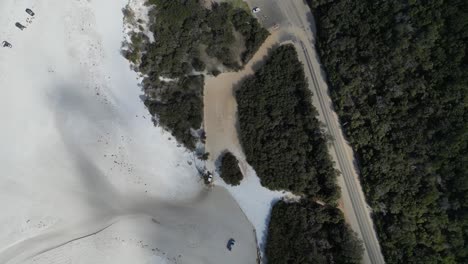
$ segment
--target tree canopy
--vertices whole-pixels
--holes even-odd
[[[284,189],[292,191],[303,196],[300,202],[290,203],[279,201],[273,207],[268,230],[266,249],[266,256],[268,263],[276,264],[333,263],[360,263],[363,251],[361,243],[353,232],[345,222],[340,211],[333,207],[340,194],[336,182],[337,174],[327,150],[326,139],[322,132],[320,124],[316,117],[317,113],[311,102],[311,95],[304,75],[303,66],[299,61],[294,45],[284,45],[272,51],[264,66],[251,77],[244,81],[236,92],[241,143],[248,161],[256,171],[263,185],[271,189],[279,190]],[[318,204],[317,199],[326,202],[325,206]]]
[[[240,170],[237,158],[231,153],[227,152],[222,156],[221,160],[220,177],[227,183],[231,185],[239,185],[241,181],[243,178],[242,172]]]
[[[359,241],[356,235],[345,222],[342,214],[338,209],[328,206],[322,206],[306,200],[296,203],[289,203],[281,201],[275,204],[272,210],[268,231],[268,235],[266,249],[267,262],[271,264],[302,264],[309,263],[326,264],[330,263],[351,264],[357,264],[361,263],[363,249],[362,242]]]
[[[439,1],[378,1],[312,0],[312,6],[317,24],[319,54],[327,72],[332,98],[349,140],[358,156],[363,186],[368,200],[373,209],[373,216],[385,258],[387,263],[468,263],[467,239],[468,235],[468,119],[467,102],[468,80],[467,54],[468,36],[468,2],[461,0]]]
[[[298,59],[294,46],[290,45],[284,45],[274,50],[264,65],[253,77],[246,80],[236,92],[237,101],[241,143],[248,161],[256,171],[263,185],[274,190],[284,189],[307,195],[312,198],[334,203],[339,196],[339,192],[335,182],[337,174],[328,153],[326,142],[319,122],[316,117],[317,113],[311,102],[311,93],[308,89],[302,66]]]
[[[138,56],[134,52],[141,52],[142,56],[138,70],[145,74],[144,87],[146,97],[145,103],[160,125],[171,131],[174,136],[187,147],[191,149],[195,148],[195,140],[192,136],[191,129],[199,129],[202,123],[204,74],[217,74],[221,71],[227,71],[238,70],[242,67],[268,36],[268,32],[245,10],[234,8],[230,3],[213,4],[209,10],[195,0],[176,1],[172,0],[149,0],[152,7],[149,15],[150,19],[150,30],[154,35],[156,41],[150,42],[146,39],[141,38],[141,34],[135,34],[132,40],[136,40],[129,52],[124,53],[128,59],[133,60]],[[173,79],[170,81],[161,81],[161,77]]]

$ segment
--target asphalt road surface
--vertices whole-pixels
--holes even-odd
[[[344,138],[339,121],[334,111],[323,72],[315,48],[315,24],[309,8],[303,0],[248,0],[250,7],[260,7],[261,11],[255,14],[265,27],[272,29],[275,25],[279,25],[279,33],[284,36],[280,39],[284,42],[292,42],[296,47],[300,59],[304,65],[305,73],[309,82],[309,88],[313,93],[313,103],[319,113],[319,118],[326,126],[327,131],[333,138],[329,150],[341,175],[338,180],[342,190],[342,199],[345,217],[352,228],[364,242],[365,251],[362,263],[371,263],[376,264],[385,263],[366,201],[359,180],[352,149]]]

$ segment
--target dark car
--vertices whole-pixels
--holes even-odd
[[[25,10],[27,14],[28,13],[30,16],[34,16],[36,14],[30,9],[28,8]]]
[[[232,238],[230,239],[229,239],[227,244],[227,248],[230,252],[232,250],[232,246],[234,246],[235,242],[236,241]]]
[[[2,42],[2,47],[12,48],[12,46],[9,42],[5,41]]]
[[[16,22],[15,25],[17,27],[21,30],[25,29],[26,27],[21,24],[18,22]]]

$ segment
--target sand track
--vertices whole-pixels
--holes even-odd
[[[288,32],[278,31],[274,31],[265,41],[245,67],[240,72],[229,72],[223,73],[215,77],[208,77],[205,79],[204,96],[204,126],[206,133],[206,151],[210,153],[210,159],[207,163],[208,169],[216,172],[216,164],[221,154],[228,150],[235,155],[239,161],[239,166],[244,176],[244,178],[239,186],[230,186],[224,183],[222,179],[217,176],[215,184],[226,187],[238,202],[240,206],[256,229],[256,234],[258,241],[258,245],[262,253],[265,247],[270,211],[273,204],[283,197],[295,197],[291,193],[280,191],[272,191],[262,186],[254,170],[247,162],[238,137],[237,108],[237,104],[235,96],[235,91],[242,83],[245,79],[253,75],[255,71],[261,67],[267,58],[270,51],[279,45],[292,42],[287,41],[290,37]]]
[[[260,68],[272,48],[279,45],[280,39],[280,35],[276,33],[272,33],[266,40],[245,67],[240,71],[223,73],[215,77],[207,77],[205,81],[204,96],[204,125],[207,137],[206,144],[206,150],[211,154],[210,156],[213,160],[226,150],[228,150],[237,156],[241,162],[245,162],[245,156],[239,141],[238,135],[237,112],[237,104],[235,96],[235,91],[245,78],[253,75],[256,69]]]

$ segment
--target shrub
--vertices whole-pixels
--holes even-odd
[[[241,181],[243,178],[243,176],[239,168],[238,161],[232,153],[228,152],[223,155],[221,163],[221,171],[220,175],[223,180],[227,183],[231,185],[239,185]]]

